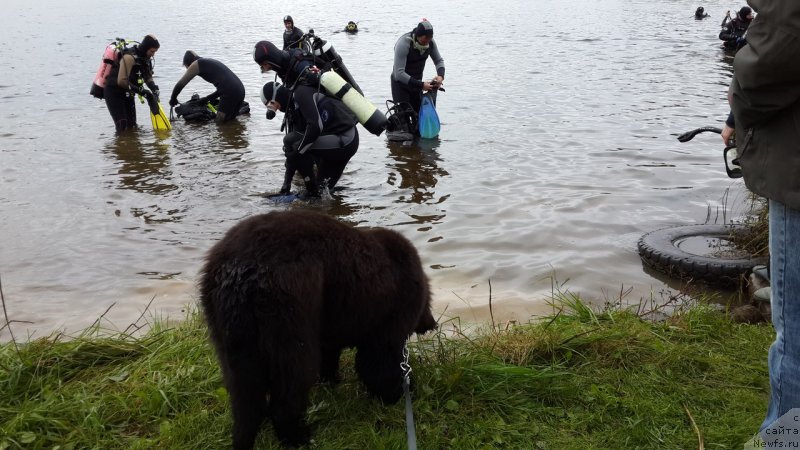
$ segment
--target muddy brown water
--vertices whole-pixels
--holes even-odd
[[[262,196],[279,188],[282,168],[278,122],[265,120],[258,91],[272,77],[259,74],[250,50],[258,39],[281,40],[283,14],[292,14],[301,29],[313,28],[334,45],[371,101],[385,111],[394,42],[424,16],[431,21],[447,67],[446,92],[439,96],[440,138],[407,148],[361,131],[361,146],[341,180],[342,191],[322,202],[289,206],[319,210],[359,226],[386,226],[400,231],[417,245],[435,292],[436,313],[472,321],[488,321],[490,290],[495,321],[519,320],[550,311],[546,303],[555,285],[599,302],[628,290],[625,301],[636,301],[669,289],[668,281],[643,269],[635,243],[644,232],[667,226],[723,221],[745,213],[743,183],[726,178],[718,136],[704,134],[682,145],[674,137],[699,126],[720,125],[727,112],[724,99],[731,68],[716,39],[722,14],[731,6],[715,0],[704,4],[712,18],[695,22],[691,2],[517,0],[490,7],[476,1],[443,1],[424,13],[356,1],[334,0],[326,5],[240,1],[234,7],[214,1],[138,2],[135,15],[96,0],[75,2],[5,0],[4,7],[13,19],[5,21],[0,55],[0,273],[8,314],[17,336],[43,336],[58,328],[73,331],[89,325],[113,304],[103,320],[103,326],[125,328],[153,300],[149,313],[178,319],[196,299],[196,280],[204,253],[236,220],[287,206],[271,203]],[[157,137],[150,129],[146,106],[138,105],[140,132],[117,138],[104,104],[87,94],[105,44],[116,36],[139,39],[146,33],[155,33],[163,44],[156,57],[156,81],[167,94],[182,73],[181,58],[186,49],[226,62],[243,80],[253,112],[229,127],[176,123],[169,134]],[[181,97],[212,92],[199,78],[186,87]],[[357,36],[337,32],[350,20],[360,22]]]

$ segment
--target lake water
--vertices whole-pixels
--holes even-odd
[[[446,92],[439,95],[440,138],[410,147],[392,144],[361,129],[361,147],[345,171],[335,198],[290,207],[319,210],[359,226],[386,226],[400,231],[418,247],[435,292],[435,311],[470,321],[487,321],[490,290],[495,321],[520,320],[550,310],[546,304],[555,284],[599,303],[625,293],[626,302],[656,296],[669,287],[667,280],[643,269],[635,244],[643,233],[666,226],[721,221],[745,213],[743,183],[726,178],[718,136],[704,134],[682,145],[674,137],[699,126],[719,126],[727,113],[725,93],[732,69],[716,38],[724,11],[741,6],[715,0],[702,4],[712,17],[702,22],[692,19],[696,2],[511,0],[491,7],[475,0],[438,2],[428,11],[409,12],[377,3],[335,0],[323,5],[291,2],[141,1],[133,8],[115,8],[96,0],[71,2],[4,0],[6,15],[0,51],[0,275],[7,311],[17,338],[83,329],[108,309],[103,326],[125,328],[153,301],[148,312],[181,319],[184,306],[196,302],[196,280],[204,253],[239,219],[288,206],[272,204],[262,196],[279,188],[283,169],[279,122],[266,120],[258,89],[273,76],[260,74],[250,54],[255,41],[265,39],[281,42],[282,15],[293,14],[297,25],[331,41],[370,100],[385,111],[394,42],[424,16],[430,20],[447,67]],[[186,49],[223,61],[242,78],[253,113],[229,126],[187,124],[178,119],[166,137],[151,132],[146,106],[138,105],[140,131],[118,139],[104,103],[87,94],[105,45],[116,36],[139,40],[149,32],[162,42],[155,64],[156,81],[167,94],[182,74],[181,58]],[[212,91],[199,77],[187,86],[180,99]],[[350,20],[358,21],[361,32],[353,36],[337,32]],[[426,74],[435,74],[429,61]]]

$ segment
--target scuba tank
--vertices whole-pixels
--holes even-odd
[[[352,112],[363,126],[371,133],[378,136],[386,129],[387,119],[374,105],[365,98],[350,84],[338,74],[330,69],[320,75],[320,85],[331,95],[341,100]]]
[[[317,40],[315,44],[314,55],[327,61],[331,66],[332,70],[336,71],[344,80],[357,90],[359,94],[363,95],[363,92],[360,87],[356,82],[354,78],[345,65],[341,57],[331,44],[323,40]],[[317,46],[320,41],[321,44]]]
[[[134,41],[127,41],[121,38],[116,38],[116,40],[106,46],[101,63],[96,73],[94,80],[90,89],[90,94],[99,99],[104,99],[104,89],[106,82],[106,78],[112,70],[114,64],[119,58],[124,51],[128,50],[127,45]]]
[[[341,57],[332,45],[328,42],[320,38],[315,36],[313,28],[307,33],[307,37],[313,39],[309,46],[315,60],[320,59],[333,70],[337,72],[344,80],[357,90],[359,94],[364,95],[360,87],[356,82],[344,63]]]

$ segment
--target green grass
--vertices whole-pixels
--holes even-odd
[[[413,402],[419,449],[490,449],[494,448],[573,449],[679,449],[698,448],[700,438],[706,448],[738,448],[757,431],[766,409],[768,392],[767,349],[773,337],[772,327],[732,324],[724,314],[699,304],[680,311],[663,323],[651,323],[617,307],[596,313],[575,296],[562,295],[557,313],[536,323],[465,333],[455,320],[444,324],[440,333],[411,343]],[[200,449],[229,448],[231,424],[227,395],[201,319],[197,313],[190,313],[186,321],[168,330],[156,324],[146,336],[138,338],[121,335],[105,337],[89,332],[72,339],[42,339],[17,347],[11,343],[0,346],[0,448],[96,449]],[[337,386],[320,385],[313,390],[309,419],[315,431],[313,449],[407,449],[404,404],[384,405],[368,396],[353,372],[353,353],[344,354],[342,383]],[[264,424],[257,448],[278,448],[270,424]]]

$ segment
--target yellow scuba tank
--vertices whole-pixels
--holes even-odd
[[[371,133],[378,136],[385,130],[387,121],[385,115],[381,112],[370,102],[360,94],[338,74],[332,70],[321,73],[320,80],[320,85],[331,95],[341,100],[353,113],[361,124]]]

